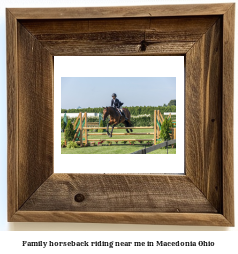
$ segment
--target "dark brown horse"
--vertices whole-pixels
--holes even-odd
[[[114,127],[120,123],[126,124],[125,125],[125,127],[132,127],[132,125],[130,119],[130,113],[128,109],[127,108],[123,108],[123,111],[126,116],[128,120],[126,121],[125,122],[125,117],[120,115],[120,114],[116,108],[112,107],[105,107],[103,111],[103,120],[104,122],[109,114],[110,116],[110,120],[107,125],[107,133],[109,137],[112,137],[113,129]],[[111,133],[109,133],[109,125],[112,125],[112,128]],[[126,129],[127,133],[129,133],[129,131],[130,130]],[[134,130],[130,129],[131,132]]]

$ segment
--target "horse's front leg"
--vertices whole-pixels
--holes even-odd
[[[113,128],[117,125],[115,124],[114,125],[113,123],[112,128],[110,135],[110,139],[112,136]]]
[[[110,122],[109,121],[107,125],[107,129],[106,132],[107,130],[107,134],[110,138],[109,128]]]
[[[113,129],[115,125],[114,123],[112,126],[111,134],[110,132],[110,137],[112,137]]]

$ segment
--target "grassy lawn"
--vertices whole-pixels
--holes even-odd
[[[112,141],[112,145],[109,146],[107,142],[103,142],[103,146],[97,146],[98,142],[99,141],[95,141],[96,146],[81,147],[73,149],[65,148],[61,148],[61,153],[64,154],[129,154],[144,148],[145,146],[145,140],[142,145],[138,142],[135,142],[135,145],[130,145],[128,141],[126,144],[122,144],[120,140],[117,145],[116,143]],[[152,135],[126,135],[128,136],[113,135],[111,139],[152,139],[155,137]],[[106,139],[110,140],[110,138],[106,135],[91,135],[87,137],[89,138],[87,139]],[[153,133],[154,129],[136,129],[132,131],[136,133]],[[167,154],[167,149],[158,149],[148,154]],[[169,148],[168,151],[169,154],[176,154],[176,148]],[[113,133],[126,133],[126,130],[122,129],[118,129],[120,130],[114,130]],[[64,140],[64,133],[61,133],[61,140]],[[94,133],[90,131],[89,133]],[[149,147],[148,145],[145,147]]]

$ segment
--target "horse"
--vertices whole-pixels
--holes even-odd
[[[110,120],[107,125],[107,133],[109,137],[112,137],[113,129],[114,127],[120,123],[126,124],[125,125],[125,127],[132,127],[132,125],[130,119],[130,113],[128,109],[127,108],[123,108],[123,111],[126,116],[128,120],[126,121],[125,122],[125,118],[123,115],[121,116],[117,109],[114,107],[102,107],[104,108],[103,113],[103,120],[104,122],[109,114],[110,116]],[[109,125],[112,125],[112,128],[111,133],[109,133]],[[127,133],[129,133],[129,131],[130,130],[126,129]],[[134,130],[130,129],[131,132],[134,132],[132,131]]]

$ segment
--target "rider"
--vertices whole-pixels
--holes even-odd
[[[114,93],[112,94],[111,107],[115,107],[117,109],[121,116],[122,116],[122,112],[124,116],[126,121],[128,120],[126,116],[123,111],[123,110],[121,111],[123,103],[118,100],[120,99],[115,98],[118,96]]]

